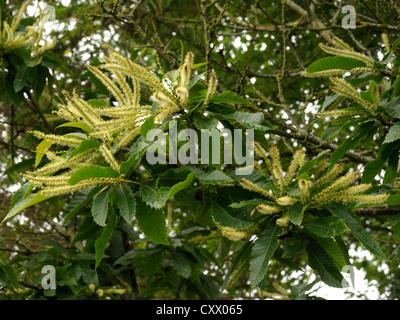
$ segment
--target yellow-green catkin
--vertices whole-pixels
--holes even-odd
[[[261,204],[256,207],[257,211],[258,211],[263,214],[268,215],[272,215],[277,213],[282,212],[282,207],[269,205]]]
[[[223,236],[233,241],[240,241],[246,238],[247,236],[246,232],[229,227],[225,226],[222,226],[218,225],[218,227],[220,230]]]
[[[247,190],[259,193],[272,200],[275,200],[275,197],[267,191],[258,186],[250,181],[244,178],[243,178],[239,180],[240,185],[245,189],[247,189]]]

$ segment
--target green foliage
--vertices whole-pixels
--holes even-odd
[[[4,191],[4,212],[0,229],[0,299],[208,299],[252,297],[290,299],[314,299],[313,289],[319,283],[338,288],[344,287],[343,268],[351,264],[364,269],[369,280],[378,280],[380,292],[388,292],[386,297],[398,298],[400,222],[399,214],[400,94],[398,17],[400,8],[391,1],[379,1],[380,11],[373,15],[370,10],[379,4],[371,0],[354,4],[360,14],[356,30],[347,32],[334,27],[341,8],[336,3],[285,1],[278,5],[260,6],[257,1],[204,1],[192,3],[181,1],[110,2],[55,4],[57,24],[64,20],[65,26],[49,36],[42,33],[46,12],[35,18],[25,16],[26,3],[20,7],[0,1],[0,100],[4,134],[0,152],[3,190],[19,182],[20,186],[12,198]],[[177,122],[177,130],[192,129],[200,136],[201,129],[254,129],[255,167],[251,174],[239,177],[236,164],[149,164],[145,152],[156,150],[170,158],[169,150],[156,141],[145,140],[152,128],[168,135],[171,119]],[[44,290],[41,286],[41,267],[52,264],[56,269],[57,290]],[[373,255],[373,264],[349,256],[350,247],[362,247]],[[390,276],[379,273],[378,264],[390,266]],[[306,269],[304,273],[292,278],[292,272]],[[78,16],[75,27],[69,29],[72,18]],[[110,40],[109,32],[118,36]],[[149,24],[149,15],[156,18]]]

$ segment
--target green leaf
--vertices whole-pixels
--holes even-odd
[[[226,91],[218,95],[214,95],[211,99],[210,102],[218,104],[220,103],[231,104],[251,105],[247,100],[241,97],[234,93],[229,91]]]
[[[23,210],[38,203],[46,200],[54,196],[43,196],[39,191],[38,193],[34,193],[21,200],[14,204],[14,205],[6,216],[3,220],[2,223],[11,218]]]
[[[331,151],[329,150],[325,150],[321,152],[317,155],[317,156],[307,162],[300,168],[298,172],[298,176],[302,175],[302,174],[307,172],[313,168],[317,163],[320,158],[327,153]]]
[[[25,194],[32,188],[32,186],[30,182],[27,182],[24,184],[16,191],[11,200],[10,207],[10,209],[12,209],[16,203],[17,203],[25,198]]]
[[[328,140],[334,138],[343,128],[343,126],[332,126],[334,127],[329,127],[322,133],[321,138],[323,140]]]
[[[179,274],[183,277],[187,279],[190,277],[192,270],[191,266],[190,265],[186,259],[184,258],[182,254],[175,252],[174,251],[171,261],[173,266]]]
[[[400,239],[400,222],[396,224],[392,227],[392,229],[397,238]]]
[[[47,140],[43,140],[37,145],[36,150],[35,164],[35,168],[40,164],[41,160],[46,153],[48,149],[52,146],[52,142]]]
[[[342,283],[343,277],[340,272],[337,268],[333,260],[329,254],[314,240],[311,237],[310,240],[306,247],[308,255],[308,263],[310,267],[316,271],[316,272],[327,285],[340,288],[342,287]]]
[[[399,139],[400,139],[400,122],[396,122],[389,130],[387,134],[383,143],[390,143]]]
[[[344,155],[344,154],[352,148],[356,146],[360,140],[368,135],[371,131],[376,129],[374,122],[368,122],[361,125],[351,134],[349,138],[344,141],[332,154],[331,156],[330,167],[331,169]]]
[[[184,181],[179,182],[173,186],[171,187],[166,187],[164,186],[157,190],[156,201],[158,207],[162,207],[165,205],[166,201],[173,197],[174,195],[183,190],[188,188],[193,185],[195,176],[194,173],[190,173]]]
[[[399,118],[400,120],[400,97],[395,97],[392,99],[384,105],[384,108],[389,115],[395,118]]]
[[[69,122],[62,124],[56,127],[56,129],[64,127],[70,127],[77,128],[81,129],[86,132],[89,133],[93,132],[93,131],[90,127],[90,126],[85,123],[81,122]]]
[[[341,248],[339,246],[335,241],[333,238],[322,238],[314,236],[312,236],[318,243],[331,257],[336,265],[336,268],[341,271],[343,267],[347,264],[342,252]]]
[[[205,172],[199,169],[192,167],[186,167],[194,173],[199,180],[201,184],[207,185],[208,184],[216,184],[231,183],[235,181],[229,176],[221,171],[216,169],[211,171]]]
[[[258,238],[255,242],[252,250],[249,270],[250,276],[251,287],[254,288],[258,285],[265,275],[268,267],[269,262],[278,247],[278,237],[282,231],[281,227],[276,224],[274,219],[271,219],[263,231],[259,234]]]
[[[380,173],[384,166],[384,165],[389,158],[396,150],[393,146],[386,144],[380,146],[376,159],[366,164],[364,169],[362,178],[361,183],[372,183],[377,175]]]
[[[217,127],[219,123],[218,119],[217,119],[213,117],[206,117],[202,115],[202,114],[198,112],[194,112],[193,117],[193,122],[197,128],[197,129],[201,130],[202,129],[212,129],[217,128]]]
[[[304,225],[307,230],[320,237],[324,238],[328,238],[333,237],[339,235],[347,230],[346,226],[343,222],[341,218],[332,215],[330,216],[326,216],[320,217],[309,222]]]
[[[363,244],[365,248],[378,257],[385,260],[386,256],[374,238],[372,238],[356,219],[352,212],[350,208],[342,204],[337,204],[333,205],[328,205],[327,209],[333,214],[344,220],[344,221],[347,226],[352,232],[357,239]]]
[[[79,182],[86,179],[97,178],[117,178],[121,175],[115,170],[111,168],[107,167],[103,167],[95,165],[89,165],[91,166],[86,166],[76,171],[67,182],[71,185],[74,185]]]
[[[265,131],[271,129],[270,125],[264,120],[264,116],[262,112],[253,113],[238,111],[233,111],[235,112],[219,114],[215,113],[214,115],[219,118],[223,120],[227,120],[231,122],[236,122],[246,128]]]
[[[17,93],[23,89],[28,76],[30,70],[27,65],[21,65],[17,72],[13,83],[15,92]]]
[[[18,277],[15,271],[11,266],[1,259],[0,260],[0,269],[4,269],[3,270],[7,276],[8,279],[11,285],[15,288],[19,288],[20,286],[18,281]]]
[[[285,241],[284,251],[282,255],[282,258],[287,259],[287,258],[291,258],[296,255],[304,251],[306,245],[308,242],[308,237],[305,236],[301,233],[294,233],[291,237],[287,238],[283,241]]]
[[[83,207],[90,201],[93,199],[93,198],[101,188],[100,186],[91,189],[87,189],[83,190],[75,196],[73,200],[71,201],[66,209],[67,214],[64,219],[62,227],[64,227],[67,222]]]
[[[232,274],[236,271],[240,271],[247,262],[250,256],[252,247],[251,248],[252,242],[248,241],[246,244],[245,243],[234,258],[231,266],[229,270],[225,276],[224,281],[221,287],[221,292],[225,289],[227,285]]]
[[[146,205],[145,203],[138,199],[137,203],[136,214],[139,229],[143,232],[150,241],[161,244],[166,245],[170,245],[167,237],[167,231],[165,219],[162,209],[156,209]]]
[[[131,224],[134,218],[134,217],[136,210],[136,201],[131,190],[127,184],[123,183],[117,188],[116,193],[116,204],[118,207],[122,216],[128,224]]]
[[[99,193],[98,193],[93,197],[93,201],[91,211],[93,219],[97,224],[101,226],[105,226],[105,223],[109,208],[109,199],[111,191],[111,188],[107,188],[107,189]]]
[[[190,90],[204,75],[205,77],[206,72],[202,73],[193,77],[189,80],[188,86],[188,90]],[[198,65],[200,65],[199,63]]]
[[[118,219],[114,213],[113,215],[111,215],[109,220],[102,233],[99,238],[96,239],[95,244],[96,260],[95,264],[95,268],[96,270],[100,263],[103,258],[105,249],[108,242],[117,224],[118,220]]]
[[[212,201],[211,208],[211,213],[213,218],[215,222],[223,226],[225,226],[233,228],[237,230],[247,229],[248,228],[252,227],[254,223],[250,221],[243,220],[232,214],[236,211],[233,211],[232,209],[228,211],[227,208],[221,206],[220,204],[213,200],[210,201]]]
[[[88,139],[90,140],[83,140],[80,145],[79,147],[75,148],[72,152],[67,155],[67,161],[73,157],[84,151],[91,149],[96,148],[100,146],[101,142],[93,139]]]
[[[360,67],[364,67],[366,66],[364,62],[350,58],[343,57],[337,56],[332,57],[326,57],[318,60],[311,64],[306,70],[309,73],[313,73],[326,70],[338,69],[343,70],[350,70],[354,68]]]
[[[400,214],[396,214],[398,215],[390,216],[382,226],[383,227],[392,227],[397,224],[400,223]]]
[[[146,138],[148,132],[152,129],[153,129],[154,125],[154,116],[153,116],[149,118],[141,125],[140,129],[140,133],[143,138]]]
[[[301,225],[303,219],[304,211],[305,209],[300,201],[296,201],[289,209],[288,212],[290,221],[296,225]]]
[[[158,208],[158,204],[156,202],[157,193],[158,189],[157,184],[157,180],[153,180],[146,184],[142,184],[139,189],[139,192],[140,196],[145,203],[150,206],[154,208]]]
[[[31,158],[27,158],[29,159],[25,159],[20,162],[17,163],[6,169],[8,170],[4,171],[4,175],[12,174],[12,173],[16,171],[19,172],[23,172],[31,168],[35,163],[35,159]]]
[[[128,159],[127,161],[121,163],[120,170],[121,174],[125,174],[133,167],[137,166],[141,159],[145,151],[148,144],[141,141],[139,142],[135,142],[131,149],[128,153],[127,155]]]

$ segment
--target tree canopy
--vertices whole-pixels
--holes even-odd
[[[379,299],[399,299],[400,191],[400,103],[399,4],[392,0],[333,1],[293,0],[271,1],[202,0],[72,1],[0,1],[0,154],[1,160],[0,299],[257,299],[321,299],[319,287],[349,288],[346,296],[369,300],[369,293],[352,291],[347,271],[361,270]],[[55,287],[46,287],[44,279],[48,265],[53,268]],[[203,148],[208,137],[202,133],[225,132]]]

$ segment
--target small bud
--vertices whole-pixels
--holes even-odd
[[[101,289],[98,289],[96,292],[99,297],[103,297],[104,293],[105,292]]]
[[[295,203],[296,201],[296,199],[289,196],[284,196],[282,197],[281,197],[277,199],[276,200],[277,203],[282,206],[289,206]]]
[[[276,221],[276,224],[282,227],[287,227],[289,223],[289,218],[288,214],[284,214],[280,219],[279,217]]]

